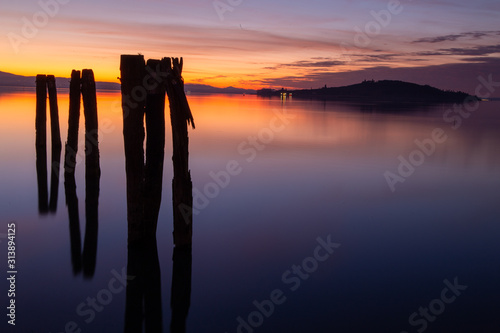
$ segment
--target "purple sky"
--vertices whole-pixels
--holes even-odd
[[[72,68],[93,68],[99,80],[115,80],[119,73],[119,55],[142,53],[148,58],[182,55],[185,59],[185,78],[187,82],[226,86],[230,85],[253,88],[282,86],[304,88],[350,84],[366,79],[397,79],[433,85],[442,88],[472,92],[479,83],[478,77],[492,75],[495,81],[500,81],[500,0],[465,1],[383,0],[358,1],[346,0],[275,1],[247,0],[99,0],[37,0],[9,1],[1,0],[0,27],[0,70],[27,75],[45,72],[68,76]],[[30,24],[35,25],[36,31],[26,28]]]

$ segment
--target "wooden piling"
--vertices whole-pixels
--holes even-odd
[[[36,147],[46,146],[46,130],[47,96],[47,90],[46,85],[47,79],[46,75],[37,75],[36,80],[36,118],[35,122],[36,132]]]
[[[174,175],[172,183],[173,201],[174,230],[173,235],[175,245],[190,245],[192,242],[192,182],[188,164],[189,154],[188,123],[195,129],[194,121],[184,91],[184,85],[182,75],[183,60],[176,58],[163,58],[162,62],[168,73],[166,81],[166,88],[170,106],[170,116],[172,129],[173,149],[173,165]]]
[[[39,211],[42,215],[48,212],[48,194],[47,171],[46,130],[46,123],[47,93],[46,82],[47,80],[46,75],[37,75],[36,80],[36,115],[35,124],[36,136],[35,140],[36,154],[36,164],[38,193],[38,203]]]
[[[50,113],[51,133],[51,173],[49,207],[49,212],[55,213],[57,209],[59,182],[61,152],[61,141],[59,121],[56,84],[54,75],[47,75],[46,79],[48,92]]]
[[[85,200],[86,222],[85,235],[82,258],[84,277],[88,278],[93,277],[95,269],[97,248],[98,220],[98,203],[99,191],[100,169],[98,139],[98,123],[97,108],[96,89],[94,75],[92,69],[84,69],[82,72],[81,87],[84,110],[85,122],[85,151],[86,155],[85,162],[85,191],[86,195]]]
[[[84,110],[85,122],[85,153],[86,157],[85,162],[86,175],[90,177],[99,177],[100,173],[98,142],[98,123],[97,108],[96,89],[93,71],[90,69],[84,69],[82,72],[81,87]]]
[[[147,60],[147,72],[145,80],[145,85],[147,92],[145,110],[145,116],[147,137],[146,146],[146,153],[144,203],[144,232],[150,237],[156,235],[158,216],[161,203],[163,171],[165,139],[165,86],[161,81],[162,77],[153,77],[152,73],[156,73],[161,65],[160,60]]]
[[[48,93],[49,101],[50,112],[51,124],[51,137],[52,147],[54,150],[54,147],[59,148],[61,147],[61,141],[59,121],[58,111],[57,94],[55,79],[54,75],[50,75],[46,76]]]
[[[145,63],[143,55],[122,55],[120,64],[121,78],[122,107],[123,111],[123,128],[125,159],[127,191],[127,209],[128,231],[128,241],[129,245],[142,240],[143,236],[144,202],[144,149],[143,147],[145,135],[144,124],[144,116],[146,100],[146,92],[143,86],[143,82],[145,75]]]
[[[78,150],[78,134],[79,130],[80,108],[80,88],[81,82],[80,75],[80,71],[73,70],[71,76],[69,96],[69,106],[68,129],[67,141],[65,147],[65,173],[74,173],[76,165],[76,158]]]

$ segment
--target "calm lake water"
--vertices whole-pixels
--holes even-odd
[[[269,99],[252,96],[189,95],[197,129],[190,129],[190,166],[193,183],[194,202],[191,292],[186,324],[186,332],[396,332],[498,332],[500,326],[498,298],[500,294],[500,102],[484,102],[467,117],[449,112],[451,105],[428,107],[379,107],[333,102]],[[61,171],[56,213],[39,214],[35,152],[35,94],[31,91],[0,92],[0,147],[1,159],[0,226],[2,317],[1,332],[123,332],[125,321],[127,249],[126,181],[120,92],[98,92],[100,161],[101,165],[96,263],[93,278],[86,278],[73,270],[68,210],[65,197],[64,178]],[[157,232],[161,287],[158,291],[164,331],[168,333],[171,320],[171,288],[173,276],[171,131],[168,115],[162,201]],[[16,224],[16,241],[15,328],[8,324],[7,227],[10,222]],[[76,176],[81,247],[86,235],[84,159],[80,156]],[[67,139],[68,91],[58,91],[62,141]],[[83,113],[80,122],[80,152],[84,152]],[[189,274],[183,271],[177,278],[188,281]],[[48,155],[50,160],[50,133],[48,129]]]

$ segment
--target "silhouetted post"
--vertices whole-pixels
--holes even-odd
[[[78,134],[79,130],[80,108],[80,87],[81,83],[80,76],[80,71],[73,70],[71,76],[69,96],[69,106],[68,129],[67,141],[65,147],[65,173],[74,173],[76,165],[76,157],[78,150]]]
[[[51,124],[51,132],[52,148],[57,147],[61,148],[61,139],[60,132],[58,111],[57,94],[55,79],[54,75],[48,75],[46,78],[47,82],[47,86],[49,99],[50,112]]]
[[[39,212],[43,214],[48,212],[48,195],[47,172],[46,132],[46,118],[47,98],[46,75],[37,75],[36,80],[36,117],[35,122],[36,136],[36,140],[35,144],[36,148],[36,165],[38,189],[38,202]]]
[[[82,88],[81,86],[84,109],[85,121],[85,133],[86,175],[93,177],[97,177],[100,175],[98,141],[98,123],[97,110],[96,89],[93,71],[84,69],[82,72]]]
[[[145,75],[145,63],[143,55],[121,55],[121,61],[120,65],[123,118],[123,129],[127,186],[127,208],[128,230],[128,242],[130,244],[142,239],[143,234],[144,204],[144,150],[143,146],[145,137],[144,122],[143,123],[145,109],[146,97],[146,92],[143,86],[143,82]]]
[[[165,86],[162,81],[162,77],[156,77],[157,69],[164,73],[166,72],[160,68],[161,64],[160,60],[150,60],[147,61],[147,73],[145,79],[145,85],[147,92],[145,110],[146,130],[147,134],[146,149],[146,153],[144,203],[144,230],[148,233],[148,237],[156,235],[158,216],[161,203],[165,139]]]
[[[57,93],[54,75],[47,75],[47,85],[50,111],[51,129],[51,182],[50,189],[49,210],[52,212],[56,212],[57,206],[59,182],[61,151],[61,141],[59,121],[57,97]]]
[[[85,166],[85,170],[86,196],[85,200],[86,220],[85,237],[83,251],[83,269],[84,277],[93,277],[95,269],[97,247],[98,219],[98,208],[99,186],[100,173],[98,139],[98,123],[97,110],[96,89],[93,71],[85,68],[82,72],[81,87],[85,119],[85,149],[86,153]]]
[[[68,135],[65,147],[65,173],[64,171],[66,202],[68,212],[70,236],[71,258],[73,270],[73,274],[76,275],[82,271],[82,252],[80,226],[79,219],[78,198],[76,192],[75,172],[76,162],[76,157],[78,149],[78,139],[80,112],[80,99],[81,94],[80,87],[81,83],[80,76],[80,71],[73,70],[71,74],[69,97]]]
[[[187,126],[189,123],[195,128],[194,121],[184,91],[184,86],[182,75],[183,59],[173,58],[163,58],[162,62],[168,73],[166,80],[166,87],[170,105],[170,114],[172,130],[173,146],[173,167],[174,175],[172,183],[173,201],[174,230],[173,235],[175,245],[190,245],[192,241],[192,183],[188,164],[189,148],[188,130]]]

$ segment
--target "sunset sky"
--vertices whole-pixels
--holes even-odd
[[[202,83],[221,87],[228,86],[251,88],[274,87],[290,87],[305,88],[351,84],[366,79],[395,79],[472,92],[478,84],[478,75],[486,77],[490,74],[500,82],[500,0],[466,0],[408,0],[399,2],[384,0],[357,1],[349,0],[270,1],[258,0],[85,0],[34,0],[12,1],[1,0],[0,25],[0,71],[24,75],[47,73],[68,77],[73,69],[93,68],[99,81],[118,81],[120,54],[144,54],[146,58],[159,58],[167,56],[183,56],[185,61],[184,77],[187,83]]]

